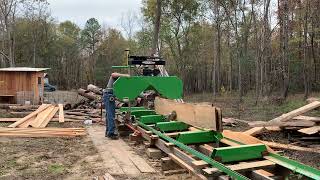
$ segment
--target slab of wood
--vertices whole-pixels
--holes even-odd
[[[63,123],[64,121],[64,117],[63,104],[58,104],[59,110],[59,123]]]
[[[156,97],[155,102],[155,110],[158,114],[167,115],[171,114],[174,110],[176,112],[177,116],[177,120],[181,121],[186,123],[197,127],[201,127],[215,130],[216,131],[220,131],[221,118],[219,118],[218,108],[211,106],[213,105],[203,104],[179,103],[172,100],[165,99]]]
[[[320,153],[320,149],[314,148],[310,148],[302,147],[288,144],[284,144],[273,142],[263,141],[261,141],[265,144],[271,147],[281,149],[285,149],[299,151],[309,152]]]
[[[320,122],[320,117],[317,117],[303,116],[302,115],[300,116],[295,117],[292,119],[297,120],[303,120],[307,121]]]
[[[298,130],[301,134],[302,133],[310,135],[317,134],[319,131],[320,133],[320,126],[313,126],[315,127],[305,128]]]
[[[224,130],[223,133],[222,133],[225,138],[231,139],[239,142],[243,144],[263,144],[263,142],[258,139],[254,137],[241,132],[236,132],[228,130]],[[268,146],[267,145],[267,150],[270,152],[274,153],[274,151]],[[240,144],[233,143],[231,146],[239,145]]]

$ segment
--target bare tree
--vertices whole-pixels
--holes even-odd
[[[11,67],[16,65],[15,64],[15,63],[13,51],[14,47],[13,48],[14,43],[13,41],[12,34],[16,11],[18,0],[1,0],[0,2],[1,20],[0,18],[1,23],[2,33],[2,60],[3,62],[3,57],[5,57],[9,60],[9,64]]]
[[[161,22],[161,0],[157,0],[157,4],[156,15],[154,25],[154,31],[152,45],[152,55],[153,55],[157,54],[158,50],[159,38],[159,34]]]

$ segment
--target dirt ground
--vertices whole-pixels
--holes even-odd
[[[91,179],[94,177],[105,175],[106,171],[104,167],[102,159],[88,136],[76,138],[0,138],[0,179],[54,179]],[[295,98],[279,106],[271,103],[262,103],[256,106],[253,101],[249,99],[245,99],[243,104],[237,104],[237,98],[233,98],[229,95],[224,97],[208,99],[208,95],[204,94],[187,96],[186,100],[192,102],[208,101],[213,103],[222,108],[224,117],[232,117],[247,120],[269,120],[276,117],[282,113],[296,108],[304,104],[303,98],[299,99]],[[147,160],[148,163],[157,170],[157,173],[143,178],[146,179],[194,179],[188,174],[169,176],[163,176],[160,171],[160,160],[149,160],[146,155],[144,145],[140,144],[138,145],[130,144],[127,138],[125,139],[136,152]],[[284,155],[301,162],[320,169],[320,155],[315,153],[309,153],[293,151],[280,151]],[[298,139],[287,132],[281,132],[277,133],[268,133],[262,134],[259,138],[265,140],[283,143],[289,143],[296,142]],[[61,125],[50,122],[50,126],[69,127],[83,127],[82,123],[65,123]],[[225,129],[231,129],[239,131],[243,131],[250,128],[245,124],[239,123],[234,127],[225,127]],[[5,111],[1,111],[0,116],[4,117],[8,116]],[[58,95],[53,98],[59,100],[61,96]],[[0,126],[7,126],[7,123],[1,123]],[[72,93],[66,97],[74,98]]]

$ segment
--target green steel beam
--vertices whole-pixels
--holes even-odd
[[[226,147],[214,148],[214,149],[211,155],[212,158],[220,162],[234,162],[246,160],[256,159],[263,158],[264,154],[268,153],[266,146],[263,144],[254,144],[252,145],[242,145],[238,146]]]
[[[178,99],[182,98],[183,88],[182,80],[175,76],[164,77],[152,76],[134,76],[130,77],[121,77],[116,80],[114,84],[114,92],[115,96],[121,100],[128,98],[129,100],[133,100],[140,95],[143,91],[148,90],[154,90],[158,92],[161,96],[171,99]]]
[[[222,139],[222,135],[221,134],[214,131],[206,130],[208,131],[193,131],[183,132],[179,133],[176,139],[178,141],[184,144],[192,144],[207,143],[218,142]]]
[[[144,107],[129,107],[131,108],[127,107],[121,107],[120,110],[121,112],[125,112],[129,111],[129,108],[131,111],[138,110],[148,110]]]
[[[154,115],[157,113],[153,110],[132,110],[131,112],[131,116],[135,116],[136,118],[140,118],[141,116]]]
[[[293,160],[287,158],[273,153],[269,153],[269,155],[265,157],[267,159],[279,165],[287,168],[293,171],[294,172],[296,172],[305,176],[316,180],[320,180],[320,170],[318,170],[309,166],[305,165]]]
[[[237,172],[232,170],[224,165],[212,159],[208,156],[199,152],[184,144],[176,140],[165,135],[159,131],[156,130],[150,127],[145,124],[138,121],[139,126],[140,126],[149,131],[151,131],[155,134],[159,136],[161,138],[169,142],[174,144],[178,147],[187,152],[193,155],[206,162],[214,167],[230,176],[235,179],[240,180],[248,180],[250,179],[246,177]]]
[[[310,178],[317,180],[320,179],[320,170],[318,170],[314,168],[304,164],[298,162],[282,156],[273,153],[269,153],[268,156],[264,156],[264,158],[269,160],[279,165],[298,173]],[[223,137],[235,143],[238,143],[239,145],[243,145],[243,143],[237,141],[229,138]]]
[[[161,115],[148,115],[146,116],[141,116],[139,120],[141,122],[145,124],[154,124],[162,122],[165,122],[166,120],[165,116]]]
[[[155,127],[161,131],[165,132],[174,131],[183,131],[188,129],[189,125],[186,124],[182,122],[178,121],[172,121],[168,122],[162,122],[156,123],[156,126]]]

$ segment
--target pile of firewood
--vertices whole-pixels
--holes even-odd
[[[87,89],[81,89],[83,88],[78,89],[78,94],[86,98],[86,99],[81,100],[81,101],[73,106],[74,109],[91,109],[89,108],[100,109],[102,106],[102,98],[103,92],[102,88],[96,86],[91,84],[90,83],[87,87]]]

